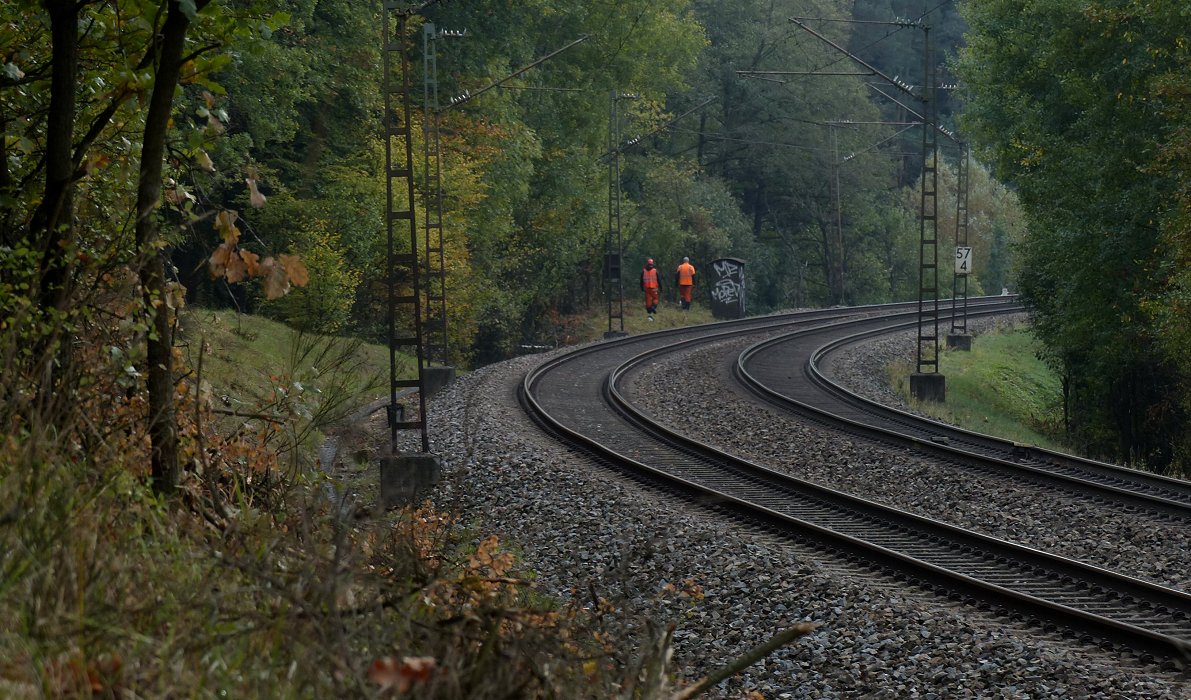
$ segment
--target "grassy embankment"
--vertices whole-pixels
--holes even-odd
[[[274,401],[279,388],[293,392],[295,382],[321,404],[326,404],[332,391],[338,409],[358,407],[383,394],[389,371],[388,349],[382,345],[304,336],[283,324],[260,316],[237,314],[233,311],[192,308],[183,312],[181,340],[190,367],[198,368],[201,348],[203,387],[226,412],[257,411]],[[689,311],[682,311],[675,303],[664,302],[651,323],[637,299],[629,298],[624,306],[624,329],[629,335],[714,321],[709,309],[696,303]],[[585,314],[565,319],[558,341],[578,343],[601,339],[608,328],[607,307],[600,306]],[[400,357],[398,371],[403,375],[413,373],[413,358]]]
[[[79,345],[90,381],[80,383],[71,401],[56,404],[55,432],[30,423],[0,444],[0,503],[12,504],[0,513],[0,617],[10,623],[0,638],[0,697],[390,697],[410,691],[424,698],[569,697],[575,689],[591,697],[611,697],[631,679],[639,688],[668,674],[668,644],[654,652],[634,621],[618,612],[616,601],[600,598],[598,614],[585,609],[586,599],[570,604],[541,599],[508,546],[431,506],[384,513],[345,511],[335,483],[300,459],[287,468],[285,456],[307,453],[332,404],[347,405],[368,393],[369,376],[387,365],[387,349],[299,336],[262,318],[192,309],[184,313],[179,338],[191,372],[176,391],[183,475],[180,489],[166,499],[150,493],[143,402],[135,390],[136,368],[126,369],[102,341]],[[684,589],[658,592],[682,610],[696,598]]]
[[[312,386],[322,392],[318,384],[333,378],[343,380],[347,402],[363,403],[383,393],[389,370],[389,352],[384,346],[301,334],[284,324],[259,316],[239,314],[232,311],[192,308],[184,311],[181,320],[182,344],[190,366],[197,369],[201,349],[203,381],[216,398],[231,409],[267,402],[276,391],[279,379],[287,378],[300,383],[305,379],[315,382]],[[410,358],[400,358],[399,371],[413,371]]]
[[[1061,443],[1062,421],[1061,387],[1059,379],[1036,355],[1036,341],[1028,329],[1016,328],[978,336],[974,340],[971,352],[946,350],[940,353],[940,371],[946,378],[946,401],[942,403],[926,403],[913,400],[909,393],[909,376],[913,369],[911,362],[898,363],[888,369],[890,382],[903,398],[918,410],[937,419],[974,431],[1060,451],[1071,451]]]

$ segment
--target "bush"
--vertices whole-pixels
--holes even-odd
[[[262,311],[267,314],[303,331],[327,334],[333,334],[339,331],[348,323],[361,277],[359,271],[349,269],[339,245],[338,237],[326,231],[324,223],[320,222],[303,237],[312,242],[305,250],[296,251],[309,272],[310,282],[304,287],[293,288],[286,296],[263,303]]]

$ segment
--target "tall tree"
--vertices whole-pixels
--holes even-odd
[[[76,178],[74,160],[74,131],[76,115],[76,92],[78,88],[78,30],[80,11],[84,4],[76,0],[44,0],[44,6],[49,16],[52,49],[50,96],[46,128],[45,167],[45,183],[41,202],[35,211],[29,226],[31,244],[41,255],[41,274],[39,282],[39,304],[46,308],[58,308],[68,296],[68,252],[73,241],[73,191]]]
[[[160,491],[172,491],[179,478],[176,419],[174,413],[174,380],[170,305],[165,300],[165,263],[158,247],[160,223],[156,213],[161,201],[163,163],[176,90],[183,65],[186,36],[195,15],[209,4],[209,0],[166,0],[164,21],[156,37],[155,75],[141,143],[141,161],[137,188],[135,236],[140,262],[138,271],[146,308],[151,316],[150,330],[147,334],[147,374],[149,429],[151,444],[151,472],[155,488]]]
[[[1181,41],[1161,23],[1177,24],[1172,4],[1165,19],[1154,18],[1148,4],[1107,2],[999,0],[962,5],[972,30],[958,67],[970,94],[964,122],[999,177],[1013,183],[1030,218],[1030,231],[1022,251],[1022,290],[1034,310],[1035,325],[1055,366],[1069,381],[1074,436],[1095,453],[1163,468],[1171,462],[1173,437],[1184,432],[1184,418],[1170,389],[1178,385],[1172,364],[1159,349],[1157,330],[1143,303],[1165,284],[1160,229],[1175,188],[1175,170],[1153,167],[1169,125],[1154,99],[1153,79],[1170,71],[1172,51]]]
[[[701,57],[700,82],[719,98],[692,146],[706,170],[728,181],[752,224],[754,236],[781,253],[765,257],[786,262],[751,275],[765,289],[759,300],[764,308],[813,303],[838,304],[854,300],[850,275],[874,272],[860,267],[849,268],[848,259],[862,243],[863,235],[852,223],[866,218],[863,210],[875,201],[868,192],[894,189],[893,163],[880,156],[844,164],[849,155],[867,152],[895,131],[891,128],[835,124],[840,121],[875,122],[881,118],[860,78],[838,74],[855,70],[847,57],[789,21],[794,16],[848,19],[835,4],[827,2],[757,1],[734,3],[731,9],[717,2],[696,2],[699,18],[706,24],[711,44]],[[841,46],[849,42],[850,26],[840,22],[815,22],[815,27]]]

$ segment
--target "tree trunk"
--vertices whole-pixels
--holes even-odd
[[[14,227],[12,219],[14,209],[10,207],[1,207],[0,212],[0,245],[14,247],[19,241],[19,235],[15,229],[24,227]],[[8,152],[5,138],[0,138],[0,199],[13,196],[13,181],[11,173],[8,167]],[[6,133],[9,122],[8,115],[0,111],[0,133]]]
[[[158,36],[157,68],[144,129],[137,195],[136,242],[140,262],[139,275],[146,307],[153,316],[147,340],[148,425],[151,442],[151,460],[153,487],[159,493],[172,491],[177,485],[179,477],[176,422],[173,397],[174,385],[169,307],[165,302],[165,267],[162,253],[158,250],[159,224],[156,212],[161,196],[163,162],[174,94],[180,75],[183,51],[189,20],[176,0],[169,0],[165,22]],[[199,8],[207,3],[200,0]]]
[[[42,201],[34,213],[30,223],[30,244],[41,253],[41,277],[38,293],[39,306],[44,309],[60,307],[67,299],[69,270],[68,247],[61,243],[73,241],[73,163],[72,156],[76,101],[75,97],[78,67],[77,31],[80,5],[76,0],[42,0],[50,19],[52,49],[50,98],[46,128],[46,178]]]
[[[753,191],[753,209],[752,234],[754,240],[760,240],[763,232],[764,218],[764,184],[757,184]]]

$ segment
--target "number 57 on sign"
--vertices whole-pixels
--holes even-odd
[[[971,267],[972,247],[956,247],[955,252],[955,275],[968,275],[971,271]]]

